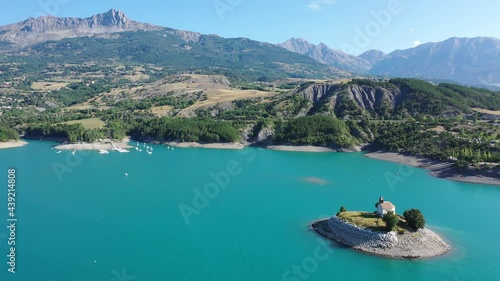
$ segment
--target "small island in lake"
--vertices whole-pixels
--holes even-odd
[[[386,257],[395,258],[406,258],[410,259],[435,257],[447,253],[451,248],[441,237],[432,231],[425,228],[425,219],[419,210],[413,209],[405,211],[403,216],[396,215],[396,207],[391,202],[385,201],[381,196],[379,200],[376,204],[377,211],[370,213],[371,212],[352,211],[348,212],[344,207],[341,207],[339,212],[334,216],[328,219],[319,221],[313,223],[312,227],[316,232],[325,237],[344,245],[363,252]]]

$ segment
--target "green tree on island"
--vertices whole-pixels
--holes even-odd
[[[393,231],[396,227],[399,221],[399,217],[395,214],[392,212],[388,212],[387,214],[383,216],[382,220],[385,222],[387,231]]]
[[[343,206],[342,205],[336,215],[337,216],[338,216],[342,213],[347,212],[347,209]]]
[[[416,209],[412,209],[410,210],[406,210],[403,214],[403,215],[409,226],[413,228],[414,230],[423,229],[425,226],[425,219],[423,215],[420,210]]]

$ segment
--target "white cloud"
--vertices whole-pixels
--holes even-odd
[[[420,45],[421,45],[421,41],[417,40],[416,39],[413,43],[414,47],[416,47]]]
[[[334,3],[338,1],[336,0],[318,0],[314,1],[313,0],[310,4],[309,2],[308,8],[311,10],[317,11],[321,10],[323,5],[335,4]]]

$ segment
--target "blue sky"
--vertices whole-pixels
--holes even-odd
[[[420,43],[441,41],[451,37],[464,37],[491,36],[500,38],[500,1],[490,0],[452,0],[448,1],[414,0],[285,0],[281,1],[265,0],[195,0],[161,1],[143,0],[139,1],[107,0],[16,0],[3,2],[0,12],[0,25],[17,22],[30,17],[48,14],[63,17],[85,17],[114,8],[124,11],[130,18],[138,21],[152,23],[173,28],[189,30],[209,34],[216,34],[226,37],[244,37],[272,43],[281,42],[292,37],[303,38],[315,43],[322,42],[333,48],[339,49],[356,54],[369,49],[378,49],[386,52],[408,48]]]

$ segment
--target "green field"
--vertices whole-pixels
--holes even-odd
[[[386,225],[384,221],[374,213],[354,211],[355,212],[346,212],[340,213],[338,217],[342,219],[347,222],[354,224],[360,227],[378,231],[386,231]],[[400,220],[395,230],[396,232],[405,231],[411,231],[405,220],[400,215],[399,217]]]
[[[65,124],[82,124],[82,126],[86,129],[100,129],[105,127],[106,123],[99,118],[89,118],[91,119],[87,119],[77,120],[65,122]]]

